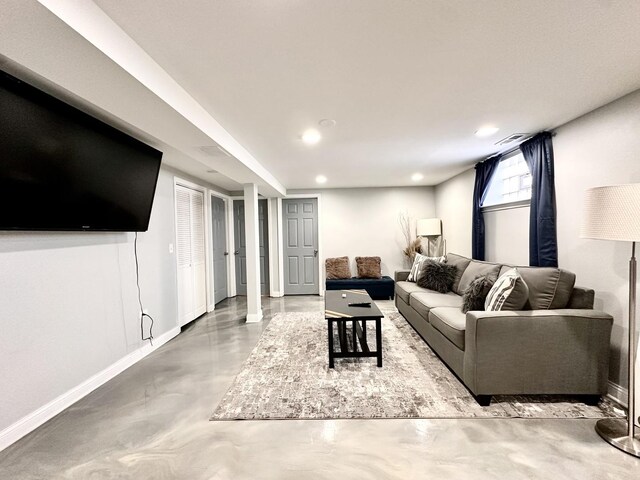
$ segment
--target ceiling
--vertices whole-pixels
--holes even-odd
[[[423,184],[437,184],[498,149],[494,143],[512,133],[554,128],[640,87],[640,5],[639,1],[577,0],[526,0],[397,2],[390,0],[329,0],[308,3],[297,0],[219,1],[95,0],[99,6],[288,188],[314,187],[317,173],[328,176],[327,187],[410,185],[413,172],[424,173]],[[311,148],[299,141],[300,134],[308,127],[318,127],[324,138]],[[475,138],[474,131],[484,124],[495,124],[501,131],[486,139]],[[317,123],[322,118],[335,119],[336,127],[323,130]]]

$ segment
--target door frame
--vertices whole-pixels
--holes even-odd
[[[206,202],[209,197],[207,188],[201,185],[174,175],[173,180],[174,228],[174,233],[173,237],[175,247],[174,252],[176,271],[176,275],[178,271],[177,238],[177,227],[178,223],[177,206],[175,194],[178,185],[203,193],[204,203],[204,209],[203,213],[204,217],[205,253],[205,278],[206,300],[206,309],[208,313],[212,295],[211,290],[211,278],[212,272],[210,266],[211,256],[209,250],[212,241],[209,230],[211,227],[211,209],[210,202]],[[180,320],[178,317],[176,324],[180,327]]]
[[[323,258],[322,241],[322,219],[321,215],[322,209],[322,193],[289,194],[282,198],[278,198],[279,219],[278,223],[279,245],[279,263],[278,267],[279,275],[279,287],[284,297],[284,254],[283,217],[282,200],[287,199],[317,199],[318,231],[318,251],[317,262],[319,282],[319,295],[324,297],[325,293],[325,284],[324,280],[325,274],[320,260]]]
[[[264,295],[271,297],[279,297],[284,295],[278,293],[275,289],[277,283],[274,278],[275,269],[279,266],[275,264],[275,252],[281,253],[281,245],[276,244],[277,239],[275,237],[272,222],[272,218],[280,218],[279,213],[277,217],[272,217],[273,211],[271,202],[272,198],[258,196],[258,201],[265,200],[267,207],[267,228],[266,232],[267,236],[268,260],[267,265],[269,270],[267,278],[269,283],[269,287]],[[245,201],[244,196],[228,196],[229,201],[228,205],[229,213],[228,217],[232,223],[232,229],[229,245],[233,248],[230,250],[235,250],[235,230],[233,204],[235,200]],[[234,273],[233,277],[233,296],[236,296],[235,255],[234,260],[231,264]]]
[[[234,240],[233,223],[233,214],[231,206],[233,197],[222,193],[213,189],[208,189],[208,204],[210,212],[210,225],[213,224],[212,218],[211,201],[212,197],[222,199],[225,205],[226,237],[226,249],[229,253],[226,260],[227,266],[227,298],[236,297],[235,278],[235,267],[231,265],[232,248]],[[213,268],[211,268],[210,279],[211,284],[207,299],[208,312],[215,310],[215,301],[214,296],[215,282]],[[212,252],[213,244],[213,237],[209,235],[210,238],[207,244],[207,250]]]

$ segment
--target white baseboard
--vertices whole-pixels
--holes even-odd
[[[628,389],[625,388],[609,380],[608,385],[608,391],[607,395],[613,400],[617,403],[625,407],[629,406],[628,405],[628,400],[629,396],[628,393]]]
[[[261,321],[263,317],[263,314],[261,310],[259,313],[255,314],[247,314],[246,321],[246,323],[257,323]]]
[[[176,327],[154,339],[153,346],[147,343],[142,347],[127,355],[93,376],[34,411],[25,416],[0,432],[0,452],[6,448],[93,391],[166,343],[180,333],[180,328]]]

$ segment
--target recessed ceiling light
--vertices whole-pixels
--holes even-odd
[[[319,184],[323,184],[327,182],[327,177],[323,175],[318,175],[315,180]]]
[[[422,180],[424,178],[422,174],[420,173],[414,173],[411,177],[412,180],[417,182],[418,181]]]
[[[318,123],[321,127],[328,128],[332,127],[336,125],[336,121],[332,119],[321,119]]]
[[[498,132],[499,128],[498,127],[490,126],[480,127],[477,131],[476,129],[475,135],[478,137],[487,137],[492,135]]]
[[[305,131],[302,135],[301,139],[307,144],[311,145],[315,144],[319,142],[321,138],[321,134],[316,130],[314,129],[310,129]]]

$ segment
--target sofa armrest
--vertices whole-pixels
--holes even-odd
[[[464,381],[475,395],[510,394],[548,394],[561,393],[584,394],[603,394],[607,388],[610,339],[613,317],[605,313],[588,309],[559,309],[555,310],[514,311],[487,312],[483,311],[468,312],[466,318],[464,367]]]
[[[572,291],[568,304],[566,307],[568,309],[592,309],[594,305],[595,291],[587,288],[575,286]]]
[[[409,275],[410,271],[411,270],[399,270],[394,272],[394,279],[396,282],[401,281],[406,281]]]

